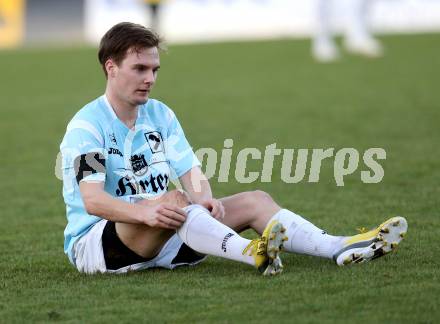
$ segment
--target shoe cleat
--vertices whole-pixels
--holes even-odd
[[[343,260],[343,264],[346,265],[351,263],[352,262],[352,258],[349,256],[347,257]]]

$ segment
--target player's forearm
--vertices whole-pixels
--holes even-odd
[[[203,180],[199,182],[201,183],[199,188],[190,187],[189,190],[185,188],[186,192],[188,193],[190,197],[192,202],[196,204],[200,204],[213,198],[211,188],[209,183],[208,180]],[[201,189],[199,190],[196,189]]]
[[[202,172],[199,167],[195,167],[182,176],[180,178],[183,188],[189,195],[193,203],[201,203],[208,200],[212,199],[212,193],[211,188],[209,182],[205,176]]]
[[[130,223],[137,224],[143,223],[141,215],[147,207],[129,203],[115,198],[104,191],[89,190],[81,190],[83,200],[87,213],[98,216],[102,218],[116,222]]]

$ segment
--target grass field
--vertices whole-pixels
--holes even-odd
[[[265,146],[274,143],[281,148],[335,148],[352,147],[362,152],[369,147],[383,147],[388,157],[382,163],[386,175],[380,184],[363,184],[360,179],[361,166],[353,175],[345,177],[345,187],[337,187],[333,178],[333,159],[324,160],[319,183],[287,184],[280,180],[281,159],[276,159],[272,183],[238,184],[231,175],[230,183],[211,182],[217,197],[256,188],[269,192],[282,205],[297,212],[331,233],[338,234],[354,233],[357,226],[371,227],[394,215],[404,215],[409,221],[408,236],[396,253],[366,265],[338,268],[329,260],[284,253],[285,272],[280,277],[264,278],[248,266],[211,257],[200,266],[173,271],[155,270],[119,276],[104,275],[86,276],[76,272],[63,253],[63,232],[66,222],[60,182],[54,175],[55,158],[68,121],[82,105],[103,93],[104,80],[93,49],[40,49],[0,52],[0,308],[0,323],[57,321],[80,322],[147,322],[222,322],[381,323],[434,323],[440,320],[439,298],[440,194],[440,34],[384,37],[387,53],[383,59],[369,60],[347,56],[337,64],[319,65],[310,60],[308,41],[289,41],[173,46],[162,57],[162,69],[153,96],[166,102],[177,114],[193,147],[212,147],[220,151],[225,138],[234,138],[234,155],[243,147],[256,147],[264,151]],[[261,170],[261,160],[250,164],[253,171]]]

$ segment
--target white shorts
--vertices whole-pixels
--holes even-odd
[[[187,261],[181,260],[176,263],[173,262],[183,244],[183,242],[177,234],[173,235],[165,244],[158,255],[149,261],[130,265],[116,270],[107,269],[104,257],[102,242],[102,233],[108,220],[101,220],[94,225],[91,230],[75,242],[72,252],[76,267],[80,272],[89,274],[98,273],[115,273],[119,274],[131,271],[138,271],[150,268],[160,267],[162,268],[173,269],[178,266],[187,265],[194,265],[199,263],[207,257],[205,256],[195,261]]]

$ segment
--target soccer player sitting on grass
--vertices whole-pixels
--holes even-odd
[[[159,55],[160,39],[153,33],[139,24],[121,23],[111,28],[102,38],[98,55],[107,80],[105,94],[83,107],[69,123],[61,145],[63,177],[63,194],[66,205],[68,222],[65,232],[65,251],[71,263],[82,273],[110,272],[121,273],[155,267],[173,268],[180,265],[191,265],[202,261],[207,254],[250,264],[266,275],[278,274],[283,270],[279,252],[282,247],[287,251],[331,258],[339,265],[370,260],[392,251],[402,239],[407,229],[407,223],[403,217],[394,217],[367,233],[346,237],[329,235],[298,215],[281,207],[266,193],[261,191],[245,192],[219,199],[214,198],[209,185],[174,113],[162,102],[148,98],[156,80],[160,64]],[[241,237],[238,233],[249,228],[253,229],[262,236],[252,241]],[[185,191],[168,191],[169,180],[177,177]]]

